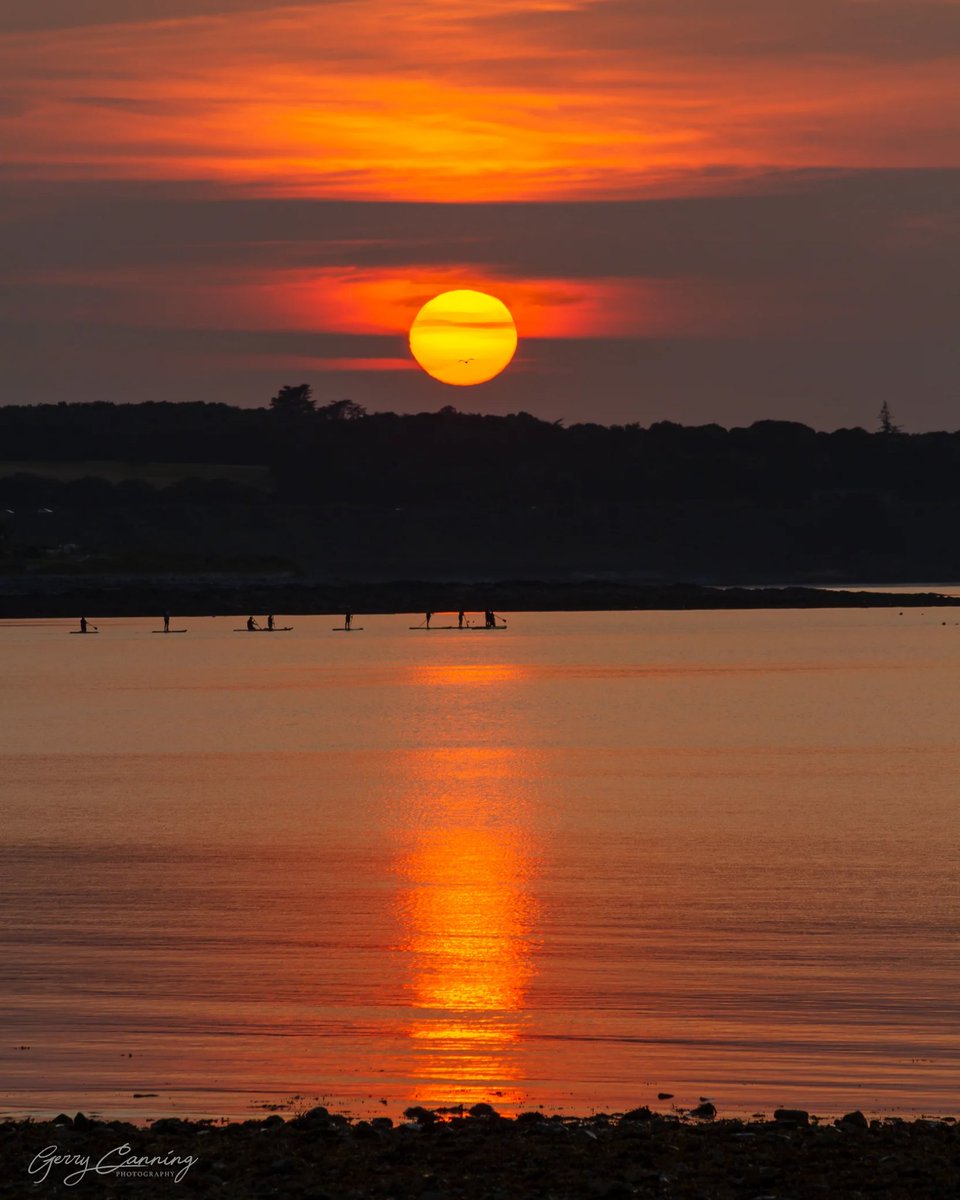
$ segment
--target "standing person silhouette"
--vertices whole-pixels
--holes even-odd
[[[275,625],[274,614],[269,614],[267,620],[267,629],[273,632]]]
[[[165,633],[169,632],[170,620],[170,614],[168,610],[163,613],[163,632]]]
[[[425,625],[428,630],[430,627],[430,623],[433,613],[429,611],[425,613]]]
[[[464,626],[465,613],[464,610],[458,610],[458,628],[462,629]]]
[[[80,619],[80,632],[85,634],[87,631],[87,627],[88,623],[86,617],[82,616]]]
[[[344,626],[345,630],[350,630],[352,625],[352,613],[348,611],[345,613],[344,620]]]

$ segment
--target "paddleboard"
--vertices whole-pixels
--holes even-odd
[[[273,629],[262,628],[252,629],[234,629],[233,632],[279,632],[292,631],[293,627],[276,627]]]
[[[85,631],[79,630],[67,631],[72,634],[79,635],[86,635],[95,634],[100,631],[96,629],[91,629]]]
[[[356,627],[352,626],[350,627],[333,627],[331,631],[344,631],[348,632],[357,631],[363,631],[364,627]]]
[[[185,629],[171,629],[169,630],[154,630],[150,632],[158,634],[164,634],[185,633],[189,630]]]

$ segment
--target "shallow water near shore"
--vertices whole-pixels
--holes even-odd
[[[117,1116],[246,1116],[278,1103],[295,1110],[319,1102],[365,1114],[486,1099],[500,1109],[623,1110],[669,1091],[681,1105],[709,1095],[723,1115],[799,1105],[816,1112],[953,1113],[960,1080],[956,777],[960,766],[960,631],[954,610],[877,610],[518,614],[505,632],[409,631],[421,617],[362,617],[363,632],[333,634],[331,617],[292,618],[293,632],[264,637],[235,636],[236,618],[176,618],[188,636],[151,636],[149,619],[102,620],[98,637],[67,637],[67,622],[0,623],[2,834],[0,884],[1,1112],[18,1115],[82,1108]]]

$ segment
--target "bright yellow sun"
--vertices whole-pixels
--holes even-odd
[[[411,351],[418,364],[431,376],[447,384],[466,386],[482,383],[498,375],[512,361],[517,345],[517,330],[512,316],[505,304],[494,296],[473,290],[456,290],[443,293],[428,301],[419,311],[410,328],[409,341]]]

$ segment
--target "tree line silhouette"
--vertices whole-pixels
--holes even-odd
[[[5,571],[287,570],[309,580],[508,580],[649,579],[735,582],[911,581],[960,578],[960,432],[903,433],[886,407],[874,432],[859,428],[820,432],[796,422],[765,420],[742,427],[547,422],[523,412],[502,416],[461,413],[451,407],[420,414],[368,413],[348,399],[317,405],[307,384],[282,387],[267,407],[252,409],[205,403],[36,405],[0,408],[0,563]]]
[[[843,497],[853,507],[897,500],[928,503],[960,500],[960,432],[902,433],[885,407],[876,433],[859,428],[820,432],[794,421],[761,420],[747,427],[685,426],[664,420],[649,426],[548,422],[523,412],[502,416],[461,413],[451,407],[420,414],[368,413],[348,399],[316,406],[308,384],[282,387],[268,407],[247,409],[216,403],[74,404],[0,407],[0,459],[9,464],[33,460],[147,462],[262,465],[270,469],[273,501],[375,505],[440,504],[494,510],[519,504],[698,503],[744,504],[774,508],[807,504],[825,496]],[[0,497],[25,492],[38,500],[57,491],[92,501],[122,494],[128,503],[150,503],[159,489],[137,480],[115,484],[90,480],[71,483],[10,478],[8,466]],[[162,489],[168,498],[198,503],[264,501],[263,492],[237,481],[196,479]]]

